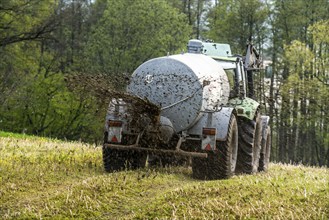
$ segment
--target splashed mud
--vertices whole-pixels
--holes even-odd
[[[109,104],[112,99],[120,99],[126,103],[128,103],[133,106],[131,114],[134,118],[140,117],[141,115],[145,115],[152,120],[153,124],[159,120],[160,108],[146,99],[141,98],[122,91],[117,91],[112,89],[110,76],[102,74],[72,74],[66,76],[65,80],[69,89],[72,91],[87,91],[97,98],[97,102],[105,104],[103,106]]]

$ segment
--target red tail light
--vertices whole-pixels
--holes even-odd
[[[203,128],[202,133],[204,135],[216,135],[216,128]]]
[[[123,125],[122,121],[110,120],[108,122],[109,127],[122,127],[122,123]]]

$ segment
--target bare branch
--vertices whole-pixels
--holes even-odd
[[[320,82],[327,86],[329,86],[329,82],[328,84],[329,78],[327,82],[322,79],[318,76],[315,76]]]
[[[28,32],[20,33],[2,38],[0,38],[0,46],[4,46],[15,43],[23,41],[34,40],[44,39],[48,38],[45,36],[55,30],[57,26],[57,22],[55,22],[55,19],[50,19],[45,23],[39,26],[34,28],[35,29]]]

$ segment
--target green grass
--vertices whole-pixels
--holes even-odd
[[[72,219],[189,219],[329,219],[329,169],[278,164],[271,164],[269,172],[252,175],[239,175],[227,180],[209,181],[199,181],[191,178],[191,168],[175,167],[152,169],[143,169],[135,171],[126,171],[108,174],[103,171],[101,148],[77,142],[67,142],[38,137],[0,132],[0,215],[2,219],[61,219],[65,218]]]
[[[30,139],[34,137],[32,136],[31,136],[24,134],[15,133],[0,131],[0,137],[9,137],[21,139],[22,138],[28,138]]]

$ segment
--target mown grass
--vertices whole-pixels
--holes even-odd
[[[135,171],[126,171],[108,174],[103,171],[101,152],[101,148],[77,142],[69,142],[0,132],[0,215],[2,219],[94,219],[243,219],[329,219],[329,170],[325,168],[318,168],[277,164],[272,164],[268,173],[236,176],[228,180],[208,181],[195,180],[191,178],[191,168],[175,167],[152,169],[147,168]]]

